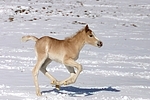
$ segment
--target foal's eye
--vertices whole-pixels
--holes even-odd
[[[93,35],[88,35],[91,37],[93,37]]]

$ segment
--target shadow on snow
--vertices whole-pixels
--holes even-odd
[[[121,91],[111,87],[103,88],[85,88],[79,87],[69,86],[67,87],[61,87],[60,90],[55,89],[47,91],[42,91],[42,93],[48,93],[55,92],[59,94],[66,94],[72,97],[81,96],[88,96],[92,95],[96,92],[104,91],[115,92],[119,92]]]

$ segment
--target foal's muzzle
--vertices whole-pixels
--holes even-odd
[[[98,40],[97,45],[99,47],[103,46],[103,44],[100,40],[99,42]]]

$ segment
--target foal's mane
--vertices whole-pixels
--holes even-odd
[[[79,36],[77,35],[81,33],[86,29],[84,28],[82,29],[81,29],[74,34],[73,34],[70,36],[65,38],[65,40],[71,40],[77,36]]]

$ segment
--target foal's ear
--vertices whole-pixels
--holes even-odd
[[[85,27],[85,31],[88,32],[89,30],[89,28],[87,24]]]

